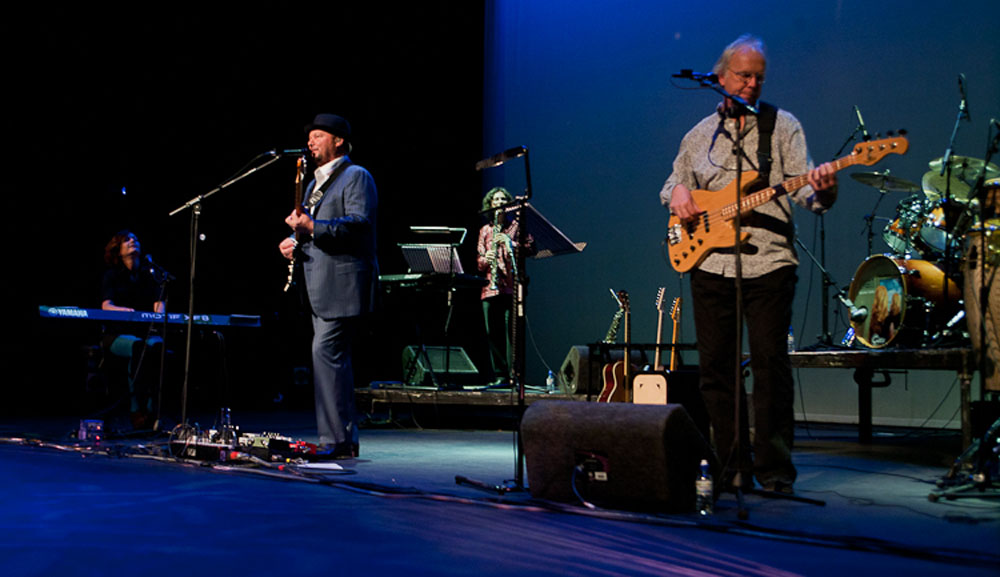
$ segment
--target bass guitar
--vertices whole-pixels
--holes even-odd
[[[733,221],[737,213],[737,205],[741,215],[748,215],[753,209],[785,194],[793,192],[809,183],[806,175],[790,178],[779,185],[752,192],[762,184],[757,181],[759,174],[754,171],[746,171],[739,192],[734,181],[719,191],[691,190],[694,201],[703,212],[686,222],[672,214],[668,220],[667,240],[669,257],[672,267],[678,272],[684,273],[699,265],[714,249],[734,247],[735,235]],[[850,154],[832,162],[836,171],[854,165],[873,165],[889,154],[905,154],[908,148],[908,142],[904,135],[856,144]],[[741,231],[739,245],[745,243],[750,236],[748,232]]]

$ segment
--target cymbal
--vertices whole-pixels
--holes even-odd
[[[875,188],[881,191],[916,192],[921,191],[921,187],[917,184],[913,182],[889,175],[888,172],[883,173],[875,172],[860,172],[849,175],[855,180],[861,183]]]
[[[951,199],[955,201],[964,203],[968,202],[972,188],[970,185],[954,176],[950,180],[950,189],[948,186],[949,182],[947,178],[939,174],[939,167],[938,170],[933,170],[925,173],[922,179],[923,190],[926,197],[934,202],[944,198],[946,191],[950,192]]]
[[[949,163],[951,166],[951,176],[971,184],[975,182],[984,166],[986,169],[985,179],[991,179],[1000,176],[1000,167],[992,163],[986,163],[982,160],[968,157],[958,156],[951,156]],[[930,161],[929,166],[933,171],[941,175],[944,162],[944,157]]]

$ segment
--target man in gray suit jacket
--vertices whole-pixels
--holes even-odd
[[[376,252],[376,226],[377,192],[372,176],[367,170],[351,163],[347,155],[351,148],[351,128],[346,120],[334,114],[319,114],[305,129],[308,135],[308,148],[318,167],[304,195],[307,200],[303,212],[293,211],[285,220],[296,236],[285,239],[279,246],[282,255],[302,264],[308,300],[312,310],[313,335],[312,352],[317,422],[321,455],[333,458],[356,458],[359,453],[357,418],[354,398],[353,345],[365,315],[372,312],[376,303],[378,271]]]

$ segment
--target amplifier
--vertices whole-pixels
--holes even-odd
[[[439,386],[483,384],[478,371],[473,363],[462,347],[458,346],[447,347],[441,346],[424,346],[422,352],[420,346],[409,346],[404,349],[402,356],[403,378],[404,382],[412,385],[425,386],[434,386],[436,379]]]

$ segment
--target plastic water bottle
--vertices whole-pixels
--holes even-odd
[[[696,493],[696,507],[699,514],[703,516],[708,516],[713,514],[714,497],[713,482],[707,459],[702,459],[700,465],[700,473],[695,483]]]
[[[794,336],[793,329],[790,325],[787,336],[787,348],[788,352],[795,352],[795,341]]]
[[[555,375],[552,370],[549,370],[547,375],[546,382],[546,389],[548,393],[553,393],[557,392],[556,381]]]

